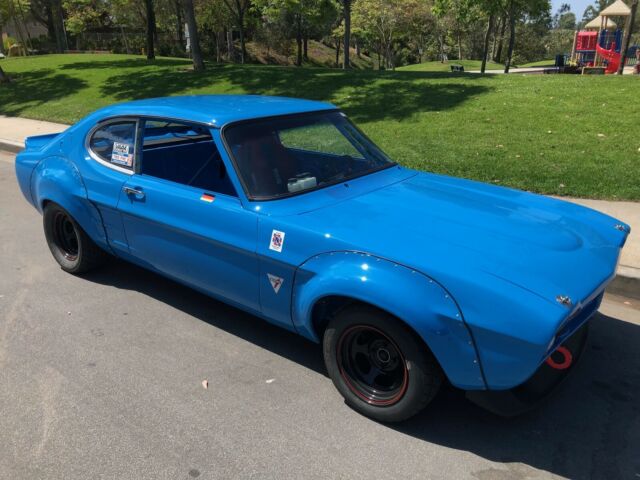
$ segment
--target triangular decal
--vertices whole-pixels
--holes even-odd
[[[280,277],[267,273],[268,278],[271,285],[275,293],[278,294],[279,291],[283,283],[283,279]]]

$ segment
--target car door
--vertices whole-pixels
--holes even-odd
[[[209,130],[205,127],[163,120],[145,120],[140,130],[138,142],[140,146],[135,172],[123,186],[118,206],[121,213],[131,254],[139,263],[207,293],[256,312],[260,311],[258,279],[259,263],[256,254],[256,239],[257,221],[256,214],[243,208],[230,181],[219,152]]]

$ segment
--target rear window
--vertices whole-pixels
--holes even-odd
[[[135,144],[136,128],[137,122],[132,120],[127,120],[110,123],[99,128],[92,134],[89,144],[90,150],[102,160],[116,166],[132,170],[135,153]]]

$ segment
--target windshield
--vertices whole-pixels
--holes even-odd
[[[272,118],[239,123],[225,128],[224,135],[249,198],[256,200],[268,200],[292,195],[334,184],[379,170],[394,164],[340,112],[332,111]]]

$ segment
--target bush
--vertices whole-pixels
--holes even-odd
[[[13,44],[18,43],[16,39],[12,37],[8,36],[3,40],[3,48],[5,52],[9,50],[9,49]]]

